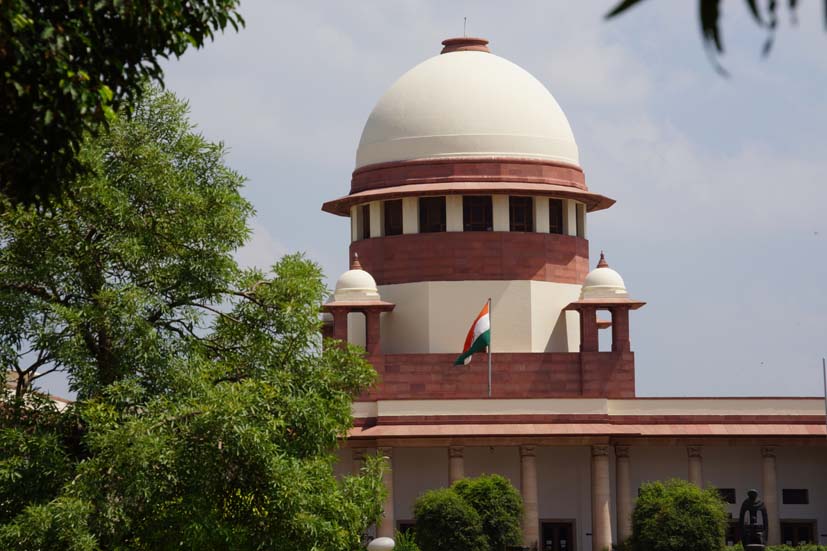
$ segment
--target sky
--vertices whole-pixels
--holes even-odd
[[[632,347],[636,354],[637,394],[643,396],[802,396],[822,394],[821,357],[827,354],[827,225],[824,214],[827,198],[827,40],[821,2],[801,2],[796,26],[781,2],[778,34],[769,59],[760,57],[766,33],[754,24],[743,2],[723,2],[724,65],[731,77],[719,76],[702,46],[694,1],[649,0],[611,22],[602,18],[616,0],[495,2],[429,1],[275,2],[271,0],[241,0],[246,29],[217,36],[215,42],[164,64],[166,87],[189,101],[192,119],[207,138],[227,144],[229,165],[249,178],[244,193],[257,209],[251,241],[237,255],[245,265],[268,266],[284,253],[302,251],[323,266],[330,286],[348,266],[349,221],[320,211],[322,202],[347,194],[361,130],[375,102],[396,79],[419,62],[439,53],[441,39],[463,35],[463,18],[467,18],[467,35],[489,38],[492,52],[519,64],[545,84],[566,112],[577,140],[588,188],[618,200],[613,208],[589,215],[588,228],[593,264],[602,249],[633,295],[649,304],[631,315]]]

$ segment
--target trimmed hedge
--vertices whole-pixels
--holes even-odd
[[[727,524],[727,517],[724,504],[715,488],[702,489],[686,481],[675,479],[664,482],[653,482],[642,485],[632,516],[632,535],[628,545],[634,551],[722,551]]]
[[[414,513],[416,521],[415,540],[421,551],[447,551],[451,550],[474,551],[489,551],[488,543],[483,531],[480,515],[452,489],[439,489],[426,492],[417,499],[414,508]]]
[[[521,528],[521,521],[523,506],[520,494],[506,478],[500,475],[494,474],[459,480],[450,487],[470,505],[479,515],[481,519],[483,532],[488,541],[489,549],[493,551],[500,551],[511,545],[519,545],[522,539]]]

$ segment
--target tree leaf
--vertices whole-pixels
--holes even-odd
[[[643,0],[623,0],[617,5],[609,12],[603,17],[606,19],[610,19],[616,16],[637,4]]]

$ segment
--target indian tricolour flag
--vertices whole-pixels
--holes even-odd
[[[490,344],[490,320],[489,309],[490,301],[489,299],[472,324],[465,341],[462,354],[455,360],[454,365],[470,364],[472,354],[484,351]]]

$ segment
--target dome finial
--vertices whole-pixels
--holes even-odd
[[[464,37],[450,38],[442,41],[443,48],[440,53],[443,54],[460,51],[474,51],[490,53],[490,50],[488,46],[489,41],[483,38],[462,36]]]
[[[599,261],[597,265],[597,268],[608,268],[609,266],[605,258],[604,252],[601,249],[600,257]]]
[[[353,270],[361,270],[363,269],[359,261],[358,256],[358,252],[354,252],[354,255],[351,264],[350,269]]]

